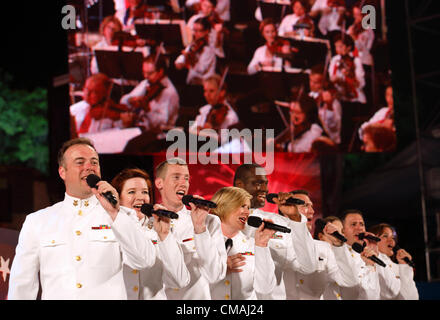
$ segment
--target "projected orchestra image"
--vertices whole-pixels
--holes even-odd
[[[398,244],[398,230],[385,220],[380,223],[369,223],[368,214],[355,208],[338,212],[332,199],[323,197],[324,183],[335,187],[338,178],[331,161],[347,153],[381,153],[394,151],[396,146],[392,76],[389,64],[384,4],[381,0],[346,1],[312,0],[120,0],[75,1],[66,1],[77,10],[76,28],[68,31],[70,140],[64,142],[57,151],[57,177],[63,184],[63,198],[47,207],[27,215],[20,231],[11,236],[2,261],[0,299],[95,300],[419,300],[419,294],[414,279],[415,266],[412,255]],[[374,8],[375,25],[365,29],[365,5]],[[337,190],[324,190],[331,196]]]

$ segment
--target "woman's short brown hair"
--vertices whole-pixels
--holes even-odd
[[[119,194],[121,194],[124,185],[127,180],[134,178],[141,178],[145,180],[147,184],[150,195],[150,202],[153,202],[152,195],[153,195],[152,188],[152,183],[149,174],[145,171],[141,169],[137,168],[127,168],[125,169],[124,169],[115,176],[111,182],[111,185],[116,189]]]

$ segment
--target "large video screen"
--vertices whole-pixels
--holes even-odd
[[[263,151],[295,153],[325,153],[386,152],[393,151],[396,145],[393,98],[389,63],[384,1],[270,0],[147,0],[97,0],[93,1],[67,1],[76,9],[75,27],[69,29],[70,110],[71,136],[87,136],[95,142],[98,152],[106,154],[137,154],[165,152],[174,146],[181,136],[186,141],[178,146],[185,151],[231,153],[253,152],[257,134]]]

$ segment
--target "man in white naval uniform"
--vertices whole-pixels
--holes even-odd
[[[106,181],[99,181],[94,189],[88,186],[86,178],[89,174],[101,175],[98,155],[90,140],[83,138],[66,141],[60,150],[58,158],[60,177],[64,180],[66,191],[64,200],[27,216],[22,228],[10,274],[9,299],[37,299],[40,279],[43,299],[127,299],[123,276],[123,263],[137,269],[152,266],[156,258],[152,241],[147,241],[144,234],[119,204],[119,196],[115,189]],[[114,207],[102,194],[111,192],[118,202]]]
[[[187,209],[182,202],[183,196],[187,194],[189,187],[189,172],[187,164],[182,159],[176,158],[164,161],[156,167],[155,178],[155,185],[160,194],[163,206],[179,215],[178,219],[172,221],[171,230],[183,250],[185,263],[190,274],[190,284],[182,289],[166,287],[165,290],[168,300],[207,300],[211,299],[209,284],[217,282],[225,277],[227,268],[227,255],[223,238],[220,219],[216,216],[208,213],[208,209],[190,203],[191,210]]]
[[[314,243],[306,224],[306,219],[303,215],[298,215],[295,221],[278,214],[264,211],[259,208],[264,207],[268,191],[267,187],[268,183],[264,168],[256,164],[244,164],[237,168],[234,178],[234,186],[243,188],[252,195],[250,215],[259,217],[266,220],[271,220],[276,224],[282,225],[291,229],[291,233],[286,233],[276,232],[273,238],[269,242],[270,251],[275,264],[275,272],[277,283],[275,288],[272,294],[263,296],[259,295],[259,299],[265,299],[286,300],[286,291],[293,290],[285,281],[286,273],[295,272],[297,271],[306,274],[314,272],[316,268]],[[255,229],[246,225],[244,233],[249,236],[253,236]],[[282,194],[280,200],[282,204],[293,195]],[[280,211],[291,210],[285,205],[279,205]]]
[[[349,265],[359,277],[359,285],[349,288],[343,288],[336,285],[332,285],[328,288],[336,298],[344,300],[380,300],[380,291],[379,272],[378,268],[383,268],[377,265],[371,260],[366,257],[373,255],[378,255],[377,248],[377,244],[366,240],[367,245],[361,254],[354,251],[351,246],[356,242],[363,243],[359,238],[359,233],[369,234],[366,232],[365,223],[362,214],[359,210],[351,209],[346,211],[341,219],[343,226],[343,232],[348,241],[340,247],[333,246],[333,251],[340,268],[347,267],[347,258],[350,263]],[[327,292],[325,295],[329,300],[332,296]]]

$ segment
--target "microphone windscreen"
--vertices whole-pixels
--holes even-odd
[[[182,197],[182,201],[185,205],[189,206],[190,200],[191,202],[192,196],[190,195],[185,195]]]
[[[263,222],[261,218],[254,216],[249,216],[247,222],[247,224],[253,227],[254,227],[258,228],[262,223]]]
[[[86,181],[90,188],[96,188],[96,184],[102,179],[100,177],[94,174],[91,174],[86,177]]]
[[[270,203],[274,204],[276,203],[272,200],[275,198],[278,198],[278,194],[274,193],[268,193],[266,196],[266,200]]]
[[[393,252],[396,253],[397,253],[397,251],[401,249],[399,245],[396,244],[393,248]]]
[[[152,216],[153,206],[153,205],[147,203],[143,203],[145,204],[142,204],[141,208],[141,212],[147,216],[150,217]]]
[[[352,246],[352,248],[355,252],[360,253],[362,252],[364,248],[363,245],[359,244],[361,243],[354,242]]]

